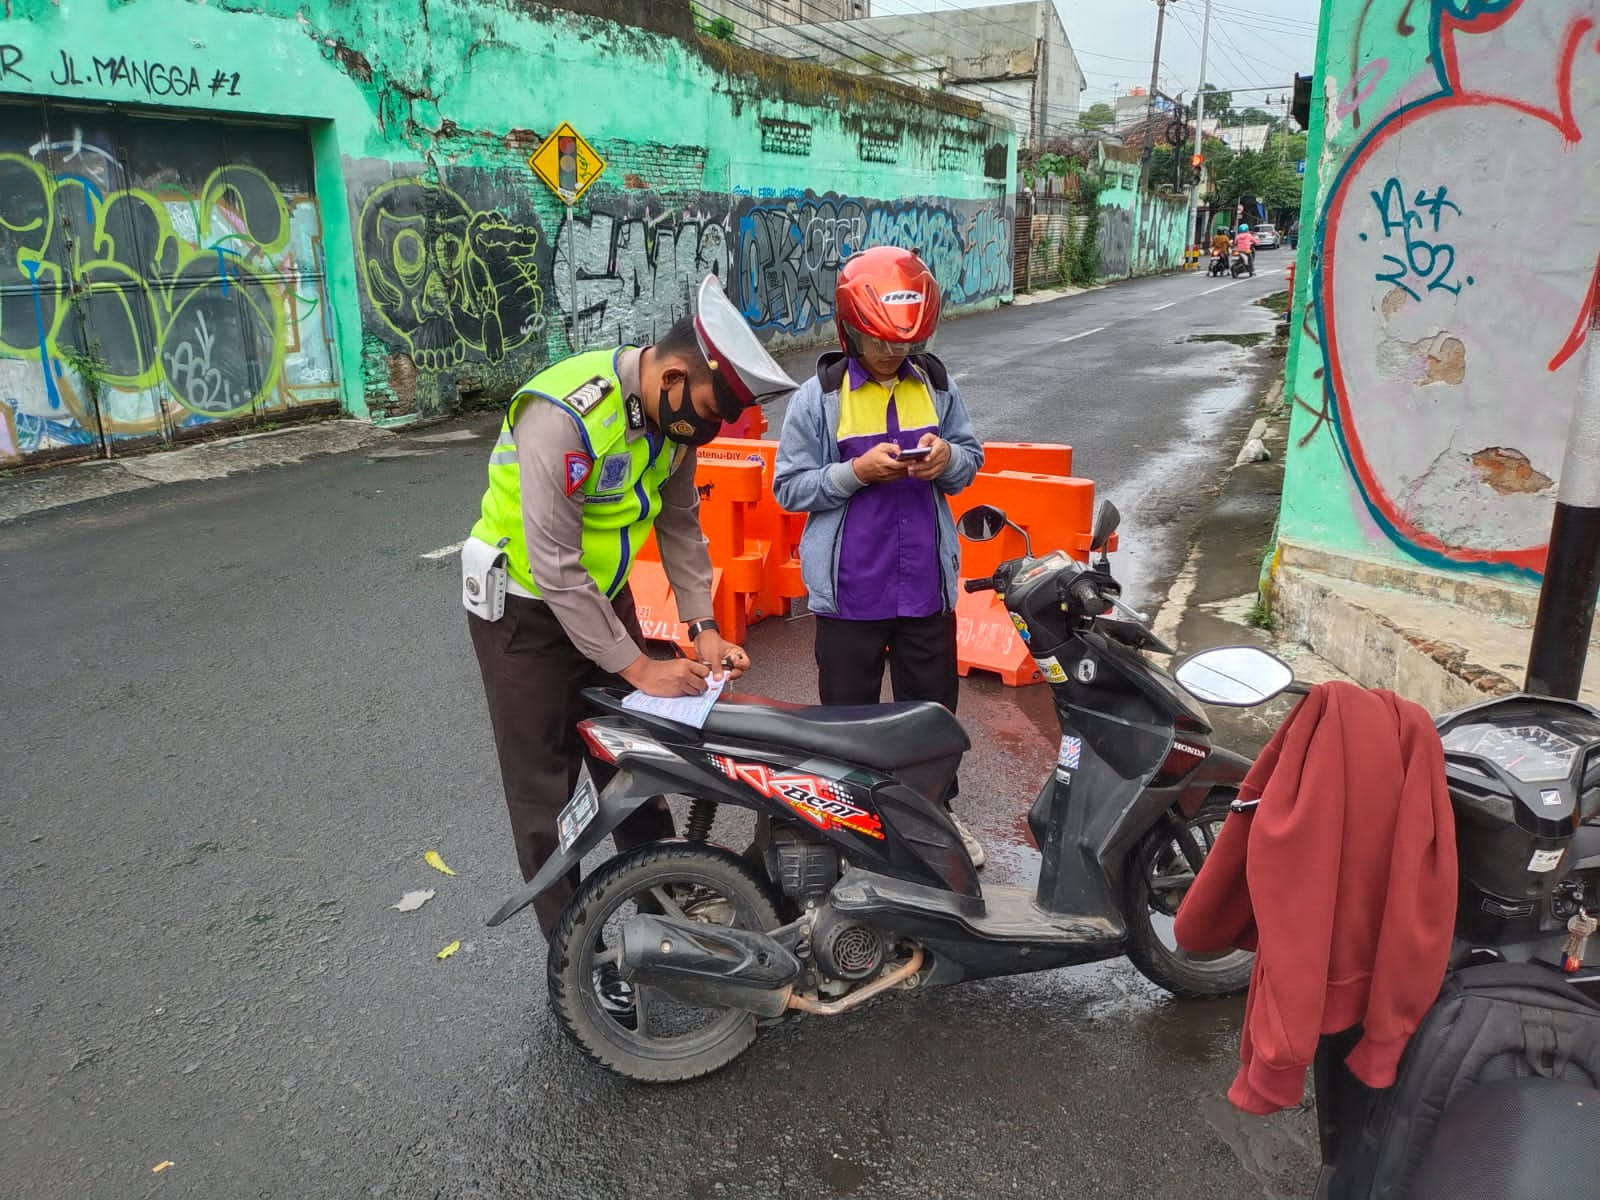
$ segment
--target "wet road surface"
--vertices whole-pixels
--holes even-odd
[[[1311,1127],[1301,1114],[1245,1125],[1220,1100],[1234,1067],[1239,1002],[1178,1005],[1121,962],[887,998],[836,1019],[812,1018],[768,1030],[730,1070],[691,1085],[647,1091],[585,1065],[545,1010],[543,945],[530,918],[489,931],[481,924],[516,882],[485,712],[460,610],[454,560],[419,556],[460,539],[478,504],[492,416],[410,434],[396,448],[103,499],[0,527],[8,753],[0,815],[5,905],[0,911],[0,1177],[27,1197],[723,1197],[1237,1197],[1305,1194]],[[1222,290],[1196,276],[1147,281],[946,324],[938,347],[962,382],[982,438],[1072,441],[1079,473],[1097,478],[1126,514],[1117,571],[1147,597],[1158,597],[1250,412],[1250,357],[1229,344],[1183,342],[1192,333],[1267,331],[1271,317],[1247,302],[1283,285],[1266,275]],[[964,685],[961,714],[976,744],[963,769],[962,811],[991,848],[990,878],[1020,882],[1035,870],[1022,819],[1052,761],[1057,735],[1047,693],[974,678]],[[749,690],[800,701],[815,698],[808,623],[771,620],[752,629]],[[391,909],[406,890],[437,892],[417,913]],[[423,864],[431,848],[458,872],[449,878]],[[727,818],[716,835],[736,846],[742,830]]]

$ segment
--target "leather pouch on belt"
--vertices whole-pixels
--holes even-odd
[[[462,573],[462,601],[468,611],[488,621],[498,621],[503,616],[507,589],[506,554],[498,547],[489,545],[474,538],[468,538],[463,544],[461,553]]]

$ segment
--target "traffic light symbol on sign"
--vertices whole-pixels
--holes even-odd
[[[575,137],[561,137],[558,141],[558,171],[560,186],[564,191],[575,192],[578,186],[578,178],[577,161],[578,155]]]

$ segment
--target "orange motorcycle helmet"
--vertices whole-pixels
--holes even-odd
[[[849,257],[842,265],[836,289],[836,327],[843,350],[857,356],[864,350],[911,355],[927,349],[937,329],[941,312],[941,290],[931,271],[914,252],[896,247],[883,246],[866,249]]]

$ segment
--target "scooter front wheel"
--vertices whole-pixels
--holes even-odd
[[[1218,835],[1234,795],[1229,791],[1214,791],[1194,815],[1186,819],[1171,815],[1150,831],[1129,856],[1124,884],[1124,904],[1128,931],[1127,956],[1147,978],[1182,999],[1214,998],[1240,992],[1248,986],[1254,955],[1239,950],[1217,955],[1191,955],[1179,947],[1173,934],[1173,918]]]

